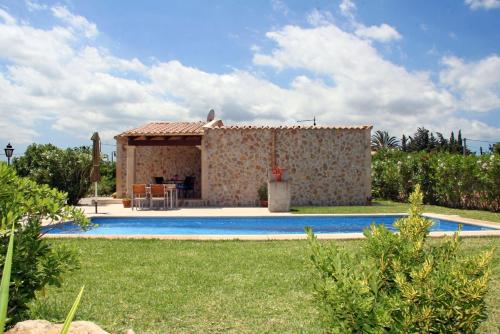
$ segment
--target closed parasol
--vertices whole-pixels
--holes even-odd
[[[91,182],[94,182],[95,186],[95,195],[97,198],[97,183],[100,179],[100,172],[99,168],[100,162],[100,157],[101,145],[99,135],[96,131],[92,136],[91,139],[93,141],[92,154],[92,169],[90,174],[90,178]]]

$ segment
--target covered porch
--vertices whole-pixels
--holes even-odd
[[[130,197],[132,193],[132,184],[178,183],[180,206],[198,206],[203,205],[202,196],[203,144],[203,130],[204,122],[155,122],[123,133],[115,137],[117,141],[117,197]]]

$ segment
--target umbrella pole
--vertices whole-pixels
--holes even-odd
[[[94,182],[94,186],[95,190],[94,194],[95,196],[94,202],[95,206],[95,212],[97,215],[97,182]]]

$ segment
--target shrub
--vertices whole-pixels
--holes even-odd
[[[14,322],[23,318],[26,313],[28,303],[35,298],[35,293],[48,284],[59,286],[63,274],[77,267],[78,263],[75,251],[61,246],[55,246],[42,237],[42,221],[49,224],[67,220],[71,220],[84,227],[90,224],[81,211],[65,205],[67,195],[45,185],[40,185],[29,179],[18,177],[13,170],[4,164],[0,164],[0,220],[2,224],[0,230],[0,263],[2,270],[5,263],[5,255],[7,251],[10,227],[15,224],[15,242],[8,310],[8,315]]]
[[[41,145],[33,144],[26,149],[24,156],[13,159],[13,165],[18,175],[24,177],[28,177],[40,184],[46,184],[59,190],[67,193],[67,199],[69,204],[77,204],[79,200],[87,193],[90,185],[90,171],[92,166],[90,149],[87,147],[82,147],[62,149],[50,144]]]
[[[363,233],[366,237],[362,252],[356,254],[348,253],[334,243],[326,244],[319,243],[309,227],[307,231],[312,253],[311,259],[317,274],[315,292],[327,325],[333,333],[383,333],[387,332],[404,333],[472,333],[487,316],[484,297],[486,293],[489,276],[489,266],[493,253],[493,249],[471,257],[460,252],[460,240],[458,233],[438,244],[430,244],[426,241],[432,221],[421,216],[422,193],[418,185],[410,197],[411,206],[408,217],[398,220],[394,225],[400,233],[392,233],[386,227],[373,225]]]
[[[98,183],[98,194],[101,196],[111,196],[116,190],[116,163],[110,161],[102,160],[100,166],[100,171],[101,177]],[[88,190],[87,195],[91,197],[94,196],[94,188],[93,183]]]
[[[263,184],[258,190],[258,199],[262,201],[267,201],[268,199],[268,191],[267,184]]]
[[[496,154],[477,156],[471,155],[465,156],[454,154],[438,152],[421,152],[409,153],[393,150],[379,151],[373,158],[372,167],[372,185],[373,197],[401,201],[407,201],[412,189],[419,183],[422,188],[425,203],[458,208],[477,209],[484,209],[492,211],[500,211],[500,157]]]

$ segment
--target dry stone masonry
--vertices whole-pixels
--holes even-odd
[[[153,176],[194,175],[197,181],[195,194],[208,206],[253,206],[257,204],[257,189],[267,182],[268,171],[272,168],[274,162],[279,166],[287,169],[290,179],[291,205],[358,205],[367,204],[371,195],[371,169],[370,136],[371,126],[343,127],[300,126],[284,127],[225,126],[220,121],[213,121],[205,126],[195,134],[202,137],[201,145],[191,146],[128,146],[126,137],[117,136],[117,194],[122,197],[127,193],[131,183],[150,183]]]

